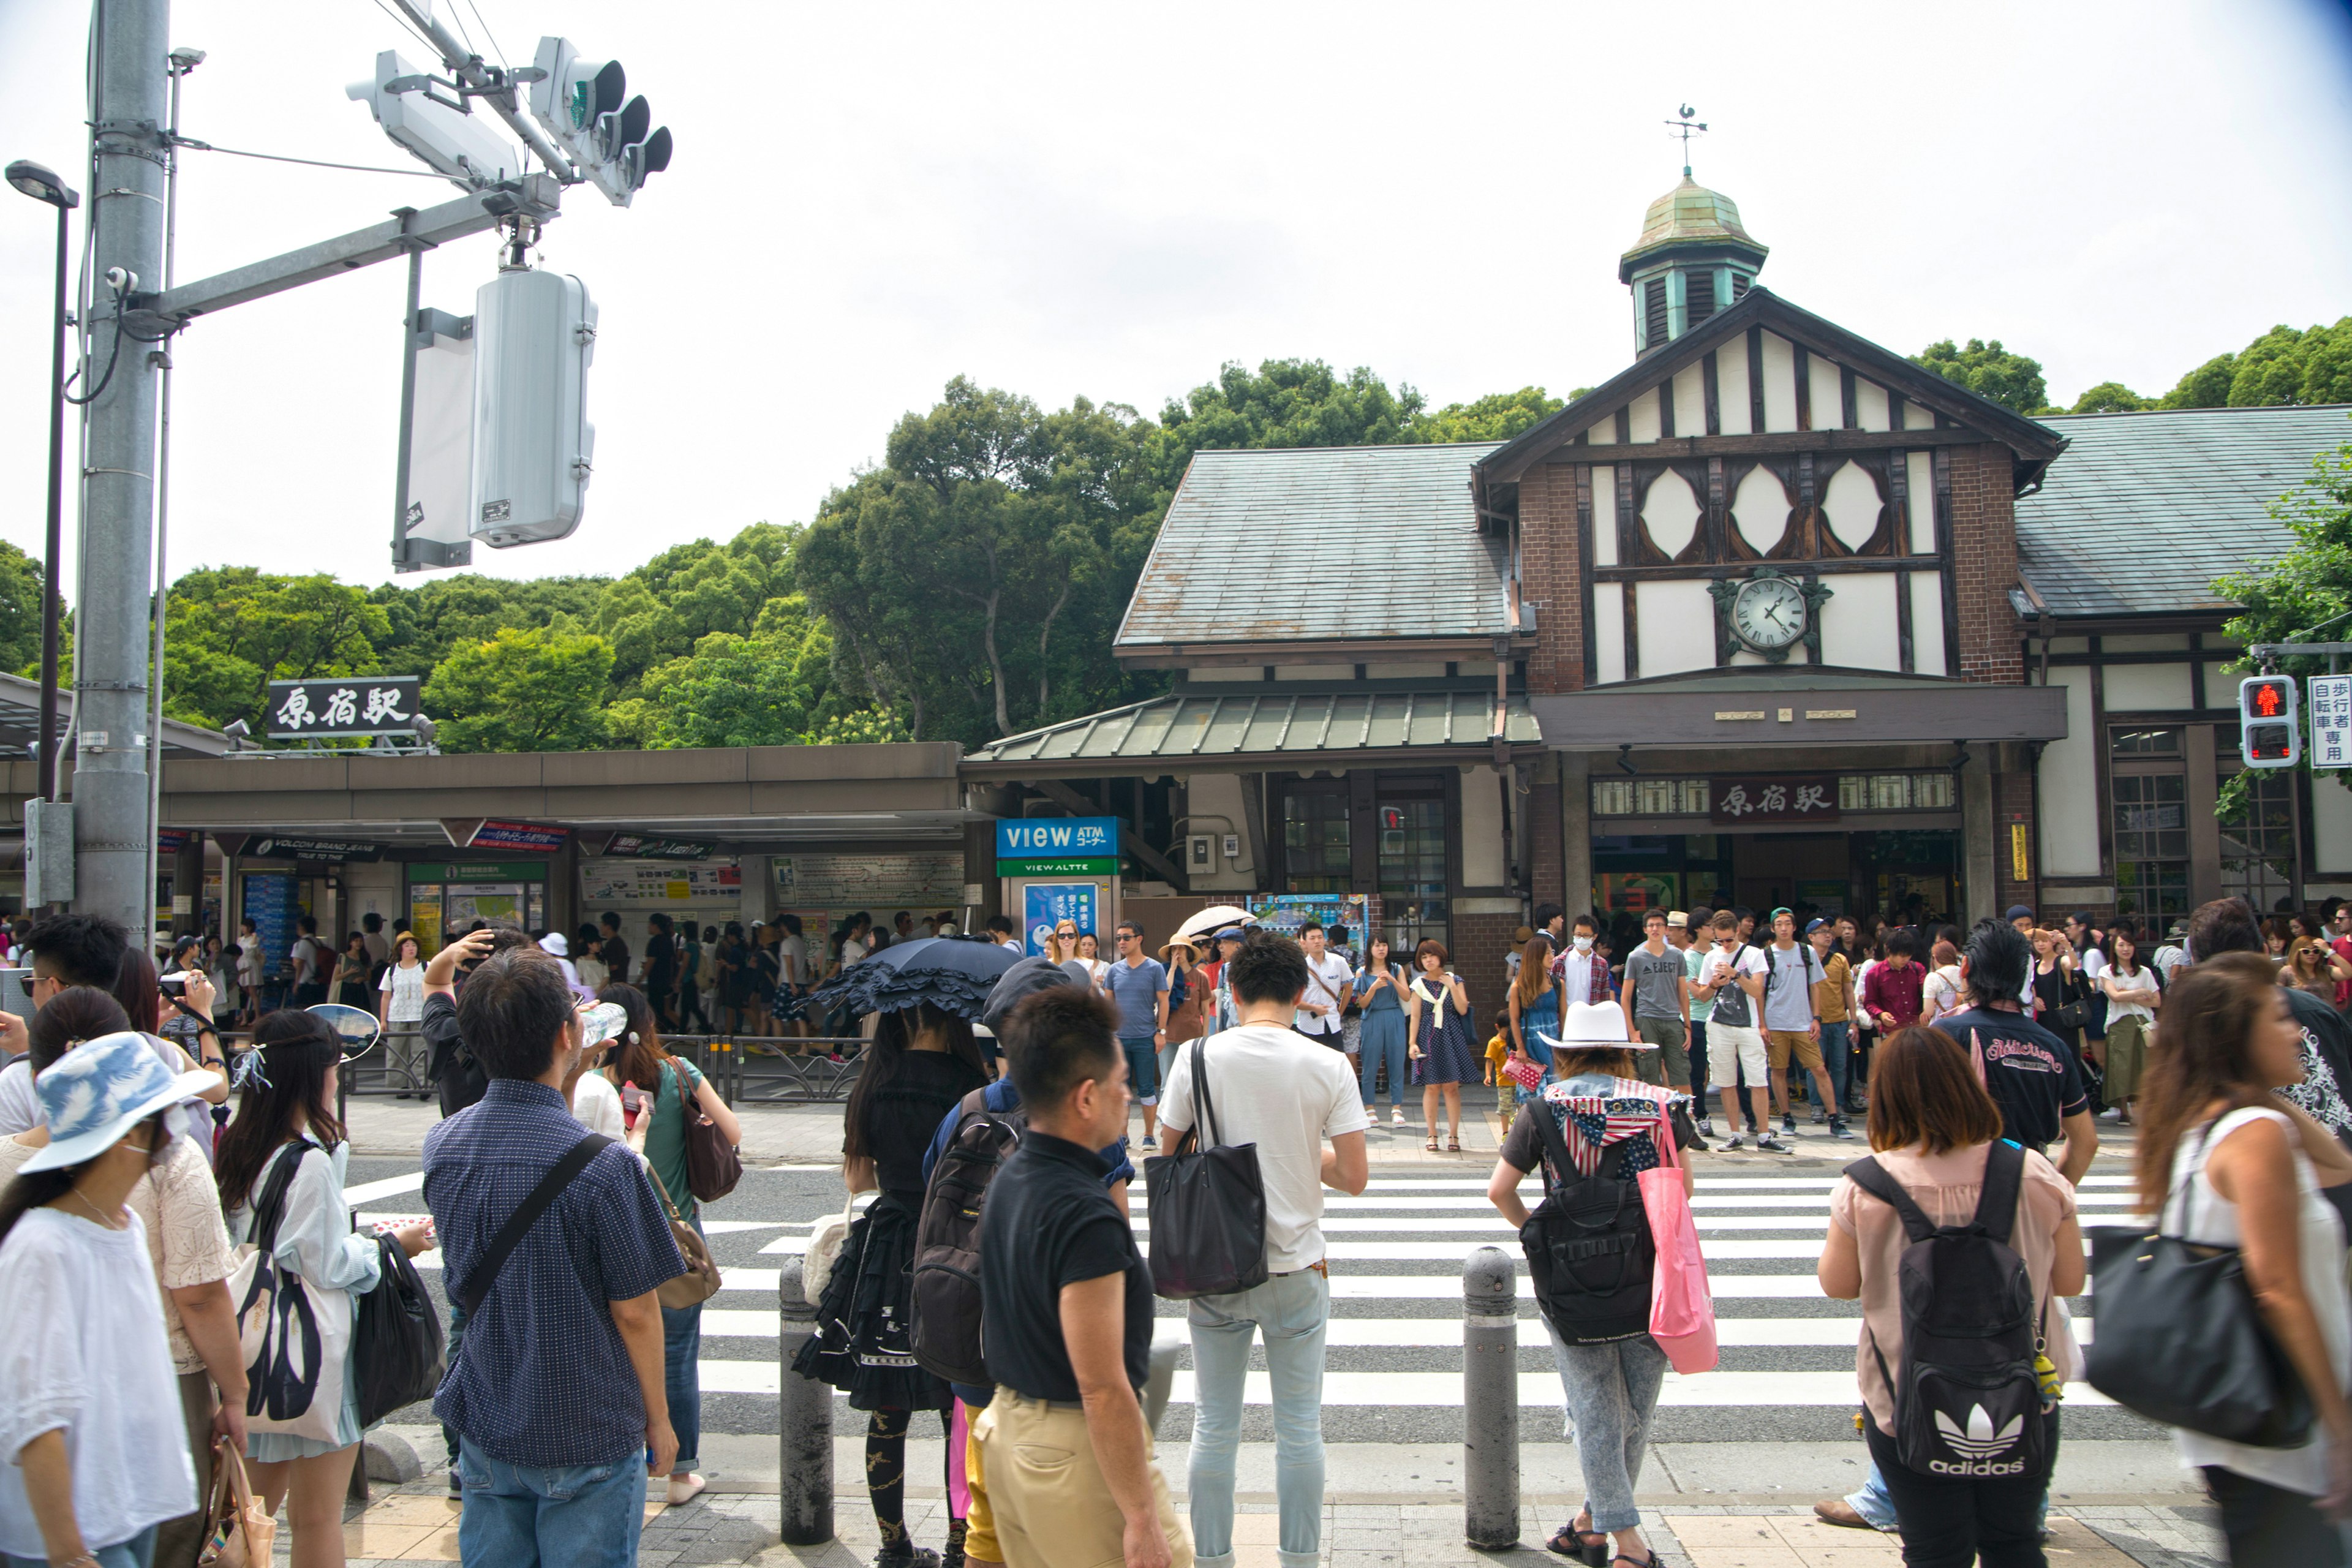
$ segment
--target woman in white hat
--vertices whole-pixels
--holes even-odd
[[[1555,1078],[1538,1100],[1522,1106],[1504,1143],[1486,1195],[1514,1228],[1525,1227],[1529,1215],[1517,1190],[1530,1171],[1549,1167],[1549,1189],[1613,1176],[1632,1186],[1640,1173],[1672,1159],[1668,1148],[1698,1146],[1685,1113],[1689,1096],[1637,1079],[1633,1053],[1658,1048],[1626,1037],[1625,1014],[1612,1004],[1566,1003],[1559,1038],[1548,1038]],[[1654,1568],[1657,1561],[1643,1538],[1633,1495],[1646,1447],[1647,1428],[1669,1362],[1647,1329],[1648,1285],[1634,1292],[1641,1326],[1556,1321],[1549,1308],[1543,1313],[1586,1486],[1585,1508],[1550,1539],[1549,1550],[1596,1565],[1611,1562]],[[1574,1168],[1563,1171],[1547,1147],[1555,1131]],[[1638,1189],[1626,1194],[1634,1215],[1642,1213]],[[1623,1145],[1613,1164],[1605,1162],[1612,1145]],[[1685,1163],[1682,1173],[1686,1193],[1692,1177]],[[1536,1119],[1549,1118],[1549,1131]]]
[[[124,1201],[170,1146],[169,1110],[218,1079],[202,1070],[174,1074],[159,1061],[142,1035],[125,1031],[90,1041],[69,1052],[35,1079],[50,1141],[24,1163],[0,1197],[0,1321],[8,1324],[0,1372],[0,1553],[68,1568],[142,1568],[152,1558],[157,1525],[193,1510],[197,1500],[156,1280],[142,1222]]]

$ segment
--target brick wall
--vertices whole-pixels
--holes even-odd
[[[1538,645],[1528,661],[1527,686],[1531,694],[1579,690],[1584,686],[1582,604],[1578,523],[1577,469],[1573,465],[1537,464],[1519,483],[1523,597],[1537,606]]]
[[[1949,447],[1950,518],[1961,679],[1973,682],[2016,685],[2022,682],[2021,627],[2006,596],[2018,579],[2011,454],[2005,446],[1989,444]]]
[[[1474,1007],[1480,1034],[1475,1047],[1481,1050],[1505,996],[1506,973],[1505,960],[1522,918],[1516,914],[1456,914],[1451,921],[1453,969],[1462,977]]]
[[[2021,904],[2036,910],[2041,924],[2056,925],[2054,913],[2042,910],[2037,891],[2041,871],[2038,826],[2033,816],[2034,778],[2030,773],[2000,773],[1993,776],[1994,860],[1999,911]],[[2015,878],[2011,829],[2021,821],[2028,834],[2028,879],[2021,882]]]

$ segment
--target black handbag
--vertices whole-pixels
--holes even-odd
[[[2086,1028],[2094,1022],[2095,1015],[2092,988],[2078,971],[2068,975],[2065,990],[2066,1001],[2050,1014],[2046,1026],[2055,1030],[2072,1032]]]
[[[399,1409],[433,1396],[446,1371],[445,1344],[439,1316],[410,1258],[393,1237],[379,1236],[382,1268],[377,1284],[359,1299],[349,1373],[355,1378],[361,1426],[367,1427]]]
[[[2299,1447],[2309,1439],[2315,1412],[2306,1388],[2257,1313],[2239,1249],[2193,1244],[2163,1233],[2164,1215],[2155,1235],[2118,1226],[2091,1229],[2096,1333],[2087,1352],[2086,1379],[2093,1386],[2147,1419],[2249,1446],[2283,1448]],[[2182,1185],[2193,1190],[2193,1174]]]
[[[1221,1146],[1205,1068],[1206,1036],[1190,1042],[1192,1084],[1200,1112],[1198,1126],[1187,1130],[1174,1151],[1143,1162],[1151,1223],[1149,1260],[1155,1294],[1176,1300],[1252,1289],[1269,1278],[1265,1252],[1266,1203],[1255,1145]]]

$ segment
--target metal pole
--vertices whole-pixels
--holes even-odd
[[[1497,1550],[1517,1544],[1520,1535],[1516,1265],[1508,1254],[1495,1247],[1481,1247],[1467,1258],[1464,1271],[1465,1322],[1465,1539],[1474,1548]]]
[[[66,321],[68,268],[69,209],[58,207],[52,372],[50,389],[50,440],[44,583],[42,677],[37,769],[38,791],[43,800],[58,801],[58,705],[61,590],[60,579]]]
[[[160,365],[152,648],[147,738],[148,820],[144,884],[147,904],[152,904],[159,879],[160,795],[164,690],[168,578],[167,530],[173,366],[169,339],[149,356]],[[163,287],[166,290],[173,284],[175,263],[177,146],[183,79],[194,64],[174,58],[168,66],[171,143],[166,147],[165,195]]]
[[[116,292],[94,287],[89,363],[100,366],[116,358],[113,379],[84,412],[85,463],[75,680],[77,910],[118,921],[142,944],[152,919],[152,888],[140,889],[154,838],[140,734],[145,723],[153,510],[158,368],[115,316]],[[118,268],[139,279],[127,290],[152,289],[162,272],[169,0],[111,0],[97,9],[97,82],[92,121],[95,279]]]
[[[780,1510],[782,1541],[790,1545],[816,1545],[834,1539],[833,1399],[831,1387],[793,1372],[792,1363],[803,1346],[817,1333],[817,1307],[805,1300],[803,1283],[803,1258],[786,1256],[779,1271],[780,1459]]]

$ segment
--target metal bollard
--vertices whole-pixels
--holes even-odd
[[[1465,1266],[1464,1379],[1465,1541],[1475,1548],[1495,1550],[1515,1545],[1520,1538],[1520,1492],[1515,1261],[1498,1247],[1482,1247],[1471,1254]]]
[[[803,1344],[817,1333],[817,1308],[804,1299],[802,1258],[786,1256],[779,1271],[780,1443],[780,1504],[782,1541],[788,1545],[816,1545],[834,1539],[833,1392],[829,1386],[795,1373],[791,1365]]]

